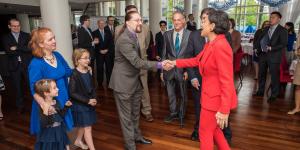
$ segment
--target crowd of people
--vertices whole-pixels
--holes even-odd
[[[165,117],[164,122],[169,123],[179,119],[180,127],[184,127],[184,121],[187,102],[187,88],[190,84],[195,111],[195,120],[194,129],[191,135],[191,140],[200,141],[200,150],[212,150],[215,143],[219,149],[226,150],[230,149],[232,135],[230,127],[230,110],[237,107],[237,97],[234,82],[234,55],[242,50],[241,41],[241,33],[235,29],[236,24],[234,19],[230,18],[225,12],[209,8],[203,9],[200,16],[202,28],[198,30],[192,14],[188,15],[188,22],[183,12],[174,12],[172,18],[174,28],[167,31],[167,22],[162,20],[159,24],[161,30],[155,34],[155,61],[149,61],[147,55],[152,35],[148,25],[144,24],[142,18],[135,5],[127,5],[125,11],[125,22],[118,26],[114,26],[114,16],[108,16],[106,22],[103,18],[97,21],[98,29],[91,31],[90,26],[90,18],[87,14],[80,17],[80,26],[72,36],[77,41],[74,45],[73,58],[74,69],[70,68],[63,56],[57,51],[55,36],[51,29],[44,27],[33,30],[31,34],[20,31],[20,22],[16,19],[10,19],[8,26],[11,32],[3,38],[6,53],[9,58],[8,66],[16,93],[16,105],[20,114],[24,111],[22,81],[28,82],[33,99],[30,124],[30,133],[36,135],[36,141],[35,149],[53,149],[60,150],[69,149],[70,142],[67,135],[68,131],[78,128],[74,144],[82,149],[95,149],[92,136],[92,125],[97,122],[95,107],[99,100],[96,95],[96,87],[104,89],[112,89],[118,112],[124,141],[124,149],[129,150],[136,150],[136,143],[151,144],[151,140],[143,136],[139,126],[140,114],[149,122],[154,121],[148,87],[148,70],[159,70],[161,81],[165,83],[169,102],[169,115]],[[297,40],[293,23],[287,22],[284,27],[279,24],[282,16],[278,11],[270,13],[270,20],[263,23],[261,29],[257,30],[253,40],[255,77],[258,81],[259,87],[254,96],[264,96],[266,76],[268,69],[271,77],[271,95],[267,101],[273,103],[280,94],[280,66],[283,58],[290,65],[295,57],[293,43]],[[292,115],[300,111],[300,63],[295,67],[293,84],[297,85],[295,92],[295,108],[287,113]],[[5,89],[1,76],[0,77],[0,92]],[[0,97],[0,121],[4,118],[1,109],[1,94]],[[299,47],[296,52],[299,56]]]

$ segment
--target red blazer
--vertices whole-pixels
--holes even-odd
[[[204,50],[195,57],[188,59],[176,59],[176,66],[179,68],[194,67],[198,66],[200,73],[202,77],[202,83],[201,106],[204,108],[213,111],[218,111],[227,114],[229,113],[231,109],[235,108],[237,105],[237,98],[235,89],[234,85],[233,66],[233,54],[232,49],[229,44],[225,38],[225,35],[217,35],[216,39],[204,45]]]

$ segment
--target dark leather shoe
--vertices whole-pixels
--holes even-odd
[[[191,136],[191,140],[195,141],[199,141],[199,136],[198,131],[194,130]]]
[[[152,141],[149,139],[147,139],[143,137],[143,138],[135,141],[136,143],[143,144],[152,144]]]
[[[178,115],[176,113],[175,115],[171,115],[167,116],[164,120],[165,123],[169,123],[173,121],[174,119],[178,119]]]
[[[272,103],[276,101],[277,99],[278,98],[274,96],[270,96],[267,101],[269,102],[267,103]]]

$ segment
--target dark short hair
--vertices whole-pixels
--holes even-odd
[[[162,19],[159,23],[159,25],[163,24],[167,25],[167,22],[163,20]]]
[[[208,14],[212,12],[213,11],[215,11],[215,9],[210,7],[206,7],[208,8],[204,8],[201,12],[200,18],[201,17],[202,17],[203,14]]]
[[[276,15],[281,19],[282,17],[281,13],[277,11],[273,11],[271,14],[271,15],[275,14]]]
[[[15,18],[11,18],[10,20],[9,18],[8,25],[11,25],[11,21],[16,21],[20,23],[20,21],[19,20]]]
[[[193,14],[189,14],[188,17],[188,18],[192,16],[193,18]]]
[[[234,29],[236,24],[235,25],[235,20],[232,18],[230,18],[229,21],[231,22],[232,26],[233,30]]]
[[[87,15],[82,15],[80,18],[80,23],[83,24],[84,24],[84,21],[86,21],[91,18]]]
[[[114,18],[114,16],[107,16],[107,21],[109,21],[109,18]]]
[[[208,19],[210,23],[214,23],[215,25],[214,29],[213,30],[214,33],[219,34],[223,34],[227,32],[228,32],[229,28],[229,20],[228,22],[229,18],[228,15],[224,11],[216,10],[217,11],[213,11],[209,13],[208,14]]]
[[[125,22],[131,20],[131,19],[134,13],[135,14],[140,14],[136,11],[132,11],[130,12],[125,15]]]
[[[134,5],[127,5],[125,8],[125,13],[127,13],[127,11],[134,8],[136,9],[138,8]]]

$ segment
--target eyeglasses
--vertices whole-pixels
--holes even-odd
[[[139,22],[143,22],[143,20],[141,19],[136,19],[134,20],[129,20],[132,21]]]

